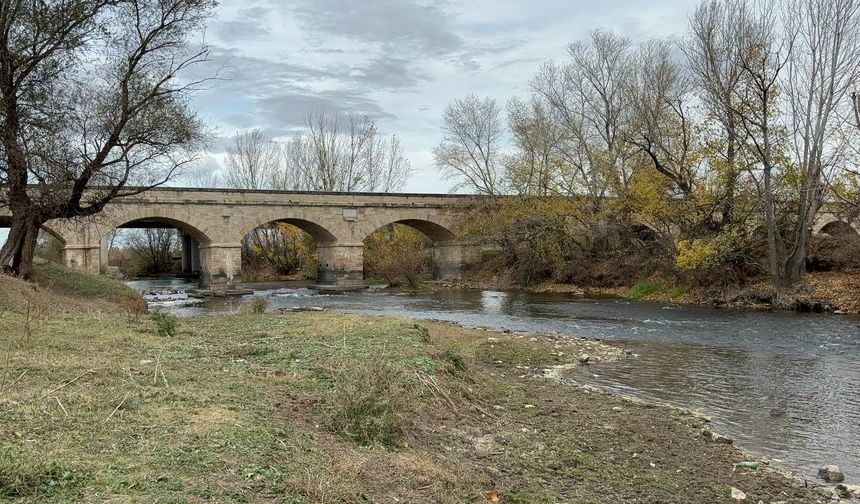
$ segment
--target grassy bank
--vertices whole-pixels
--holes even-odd
[[[26,303],[7,303],[0,316],[3,351],[0,361],[0,498],[26,502],[272,502],[295,503],[372,502],[474,502],[547,503],[576,502],[730,502],[730,486],[745,491],[750,501],[815,502],[807,491],[771,471],[732,471],[745,456],[730,445],[712,443],[700,434],[704,421],[690,414],[589,392],[543,378],[544,368],[577,360],[579,355],[616,355],[612,350],[596,342],[525,338],[437,324],[327,313],[212,317],[180,321],[175,337],[156,337],[153,321],[101,305],[86,312],[58,308],[75,298],[42,290],[51,307],[33,324],[29,340],[22,337],[27,321]]]

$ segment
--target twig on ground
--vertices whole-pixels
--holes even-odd
[[[114,409],[111,413],[103,422],[104,423],[111,419],[127,399],[130,394],[128,391],[120,402]]]
[[[9,366],[10,355],[7,352],[3,368],[3,373],[2,382],[0,382],[0,394],[4,391],[6,387],[6,383],[10,369]]]
[[[29,369],[26,369],[13,381],[7,386],[10,387],[10,388],[16,384],[28,373]]]
[[[130,379],[134,385],[139,386],[138,382],[137,382],[132,374],[131,369],[130,367],[125,369]]]
[[[444,399],[448,403],[452,410],[456,410],[456,405],[450,397],[445,393],[434,379],[429,375],[420,371],[416,371],[416,375],[421,383],[427,387],[435,397]]]
[[[156,365],[154,369],[153,384],[153,386],[157,385],[159,366],[160,368],[160,362],[159,357],[157,354],[155,357],[156,361]]]
[[[46,392],[40,399],[44,399],[54,392],[56,392],[77,381],[88,374],[95,373],[95,370],[89,369],[77,376]]]
[[[54,396],[54,398],[63,412],[67,418],[70,416],[67,411],[64,407],[59,398],[59,397]]]
[[[156,363],[154,374],[153,385],[157,385],[159,375],[161,376],[165,386],[169,388],[169,384],[167,380],[160,359],[160,355],[155,355]]]

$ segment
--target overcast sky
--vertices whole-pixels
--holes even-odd
[[[222,162],[224,142],[238,130],[259,127],[273,137],[289,137],[301,126],[304,113],[318,108],[365,114],[375,119],[383,132],[399,134],[414,171],[404,190],[412,192],[448,192],[450,184],[441,181],[432,159],[432,148],[438,143],[440,119],[445,106],[454,98],[471,93],[494,96],[503,104],[513,96],[528,94],[527,83],[543,61],[564,59],[567,43],[584,38],[592,28],[601,27],[639,40],[655,36],[668,36],[682,33],[696,0],[419,0],[222,0],[205,36],[212,50],[211,66],[200,71],[222,68],[223,79],[195,97],[195,106],[214,131],[213,151],[202,161],[206,167]]]

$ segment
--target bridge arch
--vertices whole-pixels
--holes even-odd
[[[390,224],[402,224],[413,228],[423,233],[435,243],[450,243],[456,240],[457,236],[453,230],[453,223],[430,212],[414,211],[408,211],[402,212],[398,211],[388,215],[383,215],[371,220],[364,225],[359,233],[360,240],[364,240],[374,232]]]
[[[341,241],[341,232],[331,223],[326,223],[315,214],[299,210],[290,210],[278,212],[269,212],[242,223],[233,237],[232,241],[241,242],[245,236],[260,227],[276,223],[284,223],[292,225],[306,232],[314,238],[318,244],[328,244]]]
[[[418,231],[424,235],[433,243],[430,250],[432,263],[432,275],[434,279],[460,276],[467,258],[464,252],[465,247],[459,243],[456,233],[452,230],[453,223],[433,212],[407,210],[409,211],[395,211],[371,220],[364,225],[358,234],[364,244],[372,234],[386,227],[394,224],[407,226]]]
[[[55,227],[49,224],[43,224],[40,230],[44,231],[57,240],[64,246],[72,241],[71,237],[68,234],[69,232],[61,227]],[[11,228],[12,222],[11,216],[0,216],[0,228]]]
[[[850,223],[837,219],[833,219],[822,223],[815,233],[816,234],[826,234],[833,237],[856,236],[860,236],[857,229]]]
[[[215,241],[207,226],[188,215],[178,215],[174,212],[155,208],[150,209],[144,207],[111,215],[108,219],[101,221],[99,227],[102,240],[115,230],[125,227],[134,227],[127,225],[137,223],[143,227],[147,223],[154,223],[167,225],[175,228],[191,236],[201,245],[207,245]]]

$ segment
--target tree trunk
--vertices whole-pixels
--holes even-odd
[[[803,217],[803,223],[795,239],[795,247],[793,253],[788,257],[787,264],[787,277],[793,284],[797,284],[805,277],[807,258],[809,250],[809,246],[812,236],[812,227],[814,220],[815,212],[810,211],[809,214]]]
[[[0,263],[3,267],[3,271],[8,274],[18,276],[26,280],[31,280],[33,276],[33,261],[41,224],[36,219],[28,218],[17,218],[13,215],[12,225],[6,242],[0,251]]]

